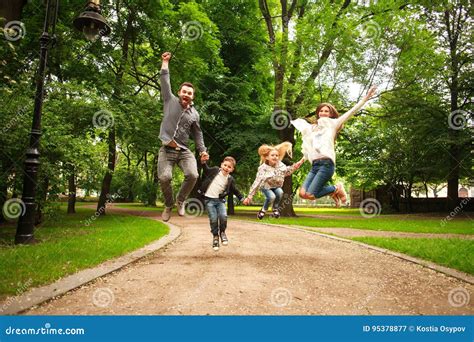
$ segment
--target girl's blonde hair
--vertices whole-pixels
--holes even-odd
[[[292,155],[292,143],[288,142],[284,142],[275,146],[265,144],[259,147],[258,152],[260,156],[260,162],[261,164],[265,162],[267,157],[272,150],[276,150],[278,152],[280,161],[284,158],[285,154],[288,154],[291,159]]]

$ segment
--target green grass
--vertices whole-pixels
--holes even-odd
[[[15,233],[15,225],[0,226],[0,276],[2,280],[0,284],[0,298],[5,295],[17,294],[29,287],[47,284],[67,275],[71,274],[83,269],[97,265],[109,259],[128,253],[156,240],[167,234],[169,230],[165,224],[151,219],[117,214],[111,214],[95,219],[94,210],[85,208],[78,208],[76,215],[66,215],[62,209],[56,222],[47,222],[35,231],[35,236],[41,243],[34,245],[12,245],[13,237]]]
[[[447,267],[456,269],[470,274],[474,274],[474,240],[466,240],[453,238],[451,239],[435,239],[401,238],[356,237],[352,239],[354,240],[399,252],[436,263]]]
[[[384,217],[364,218],[357,219],[351,218],[341,218],[337,217],[331,218],[300,217],[294,218],[286,218],[282,217],[278,219],[266,218],[262,219],[263,223],[290,225],[323,228],[342,228],[363,229],[381,231],[413,232],[420,233],[442,233],[465,234],[471,235],[474,234],[474,226],[471,219],[456,219],[449,221],[442,225],[440,218],[423,218],[407,215],[392,217],[388,215]],[[236,218],[251,220],[257,220],[254,217],[242,216]]]
[[[115,207],[121,208],[138,210],[143,211],[162,211],[163,207],[162,206],[156,207],[150,207],[146,206],[141,203],[121,203],[119,204],[115,204]]]

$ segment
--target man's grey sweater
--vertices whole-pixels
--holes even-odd
[[[168,145],[173,139],[179,147],[189,149],[188,142],[191,133],[196,144],[196,148],[199,153],[207,150],[204,144],[202,131],[199,122],[199,114],[195,108],[191,105],[187,110],[182,108],[179,98],[172,93],[170,79],[169,70],[162,68],[160,77],[161,89],[161,93],[164,104],[164,114],[160,129],[160,139],[164,145]]]

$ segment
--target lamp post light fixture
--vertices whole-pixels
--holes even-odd
[[[41,132],[41,119],[44,94],[44,88],[45,72],[47,64],[48,52],[52,38],[54,38],[59,6],[59,0],[46,0],[46,13],[44,23],[43,32],[40,38],[40,58],[38,70],[36,77],[36,89],[32,127],[30,135],[30,141],[29,146],[26,151],[26,158],[24,164],[24,180],[23,185],[22,200],[25,205],[25,210],[23,215],[19,217],[15,238],[15,244],[32,244],[36,242],[34,235],[34,228],[36,209],[36,204],[35,200],[38,172],[40,164],[40,155],[39,151]],[[85,10],[79,17],[74,20],[74,26],[85,33],[87,39],[96,39],[98,35],[108,35],[111,31],[105,20],[100,13],[100,4],[99,0],[95,0],[88,3]],[[52,34],[50,35],[50,25]]]
[[[107,23],[103,16],[101,15],[100,2],[99,0],[92,0],[87,3],[84,13],[83,11],[73,22],[76,29],[83,32],[87,40],[91,41],[95,41],[98,36],[105,36],[109,35],[111,31],[110,27]]]

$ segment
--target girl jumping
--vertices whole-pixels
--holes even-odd
[[[257,215],[258,219],[263,219],[268,208],[272,203],[273,215],[276,218],[280,217],[279,204],[283,195],[283,191],[282,187],[284,182],[284,177],[291,175],[294,172],[303,164],[304,158],[291,166],[287,166],[281,161],[287,152],[291,158],[292,146],[291,142],[285,142],[275,146],[263,145],[257,150],[261,160],[261,165],[259,166],[255,181],[252,185],[248,196],[243,202],[244,205],[248,205],[259,188],[265,196],[265,200],[262,208]]]

